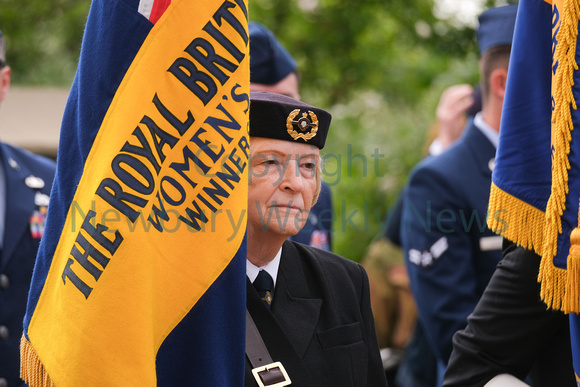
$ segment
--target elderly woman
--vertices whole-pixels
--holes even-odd
[[[358,264],[328,252],[287,240],[289,236],[296,234],[304,224],[320,190],[321,180],[320,150],[324,145],[331,118],[328,112],[285,96],[264,92],[257,92],[250,95],[250,183],[248,199],[247,310],[248,308],[246,386],[283,386],[291,383],[296,386],[338,387],[343,386],[387,386],[379,352],[370,305],[368,278],[363,268]]]

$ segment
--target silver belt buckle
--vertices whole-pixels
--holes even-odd
[[[252,369],[252,373],[254,377],[257,382],[259,387],[281,387],[290,385],[291,381],[286,371],[283,366],[280,362],[274,362],[269,364],[259,367]],[[267,381],[269,375],[273,380]]]

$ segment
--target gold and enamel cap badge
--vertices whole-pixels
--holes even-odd
[[[318,131],[318,119],[315,113],[311,111],[301,113],[301,109],[294,109],[288,116],[286,123],[288,134],[295,140],[300,138],[307,142],[314,137],[315,137]],[[299,118],[295,117],[299,116]]]

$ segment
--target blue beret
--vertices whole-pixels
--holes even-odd
[[[486,11],[479,16],[479,27],[477,31],[477,37],[481,54],[493,47],[501,45],[511,45],[512,41],[517,11],[517,4],[512,4],[504,6],[493,8]]]
[[[331,121],[331,115],[326,111],[281,94],[266,92],[250,92],[249,124],[250,137],[262,137],[301,143],[312,145],[323,149]]]
[[[255,22],[248,23],[249,30],[250,46],[250,82],[271,85],[275,84],[296,70],[297,66],[295,61],[292,57],[276,38],[273,33],[264,26]]]

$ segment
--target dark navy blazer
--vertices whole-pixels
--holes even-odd
[[[6,210],[3,248],[0,254],[0,384],[10,386],[18,386],[25,384],[20,378],[20,356],[19,347],[23,329],[22,323],[25,313],[30,282],[42,231],[44,217],[55,171],[55,164],[52,160],[0,142],[0,149],[6,181]]]
[[[405,259],[410,278],[412,291],[417,303],[420,320],[441,364],[447,364],[452,348],[452,336],[456,331],[465,327],[467,317],[474,309],[492,275],[501,255],[501,238],[487,228],[486,218],[495,148],[488,138],[470,121],[461,139],[441,155],[425,159],[413,171],[404,194],[404,206],[401,227],[401,236]]]
[[[386,380],[379,351],[370,304],[370,294],[367,274],[361,265],[331,253],[287,240],[283,246],[271,310],[261,301],[251,282],[247,280],[247,307],[274,361],[280,361],[287,371],[293,386],[339,387],[372,386],[386,386]],[[258,386],[251,373],[251,364],[247,361],[245,387]]]

